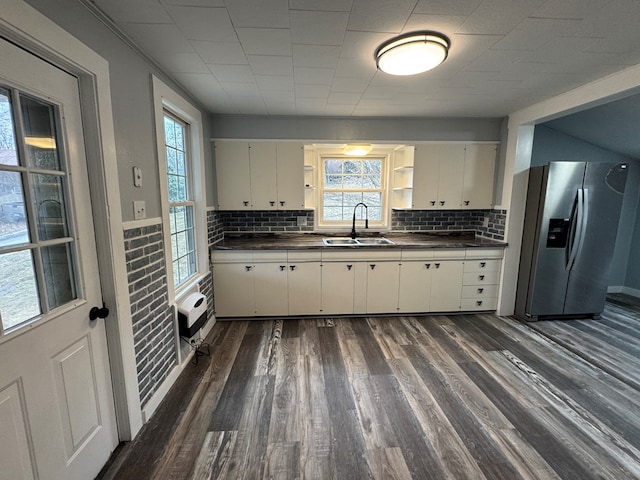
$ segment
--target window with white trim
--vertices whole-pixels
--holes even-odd
[[[352,157],[344,157],[336,155],[320,156],[319,226],[351,226],[355,206],[363,202],[368,208],[356,208],[356,220],[363,220],[368,216],[370,227],[386,227],[387,221],[386,207],[387,203],[386,182],[386,157],[382,156]]]
[[[167,183],[170,232],[174,286],[177,287],[183,284],[197,272],[197,258],[196,254],[194,212],[195,202],[192,194],[189,137],[189,125],[185,122],[166,110],[164,116],[165,146],[165,154],[167,165]]]
[[[160,178],[165,256],[167,264],[169,302],[173,302],[182,295],[188,293],[206,274],[208,269],[206,211],[204,159],[204,138],[201,112],[156,77],[152,77],[153,85],[155,118]]]

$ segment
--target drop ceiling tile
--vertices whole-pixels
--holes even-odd
[[[473,13],[458,30],[458,33],[477,34],[499,34],[506,35],[547,0],[485,0]]]
[[[291,92],[293,93],[294,89],[293,76],[273,75],[255,75],[255,80],[260,90],[265,92],[284,91]]]
[[[361,94],[357,93],[351,93],[335,92],[331,91],[329,95],[327,103],[330,104],[356,105],[360,99]]]
[[[289,8],[292,10],[327,11],[333,11],[350,12],[353,0],[322,0],[321,2],[317,0],[289,0]]]
[[[168,54],[164,56],[162,60],[163,64],[168,70],[169,72],[176,73],[191,73],[208,74],[210,71],[197,53],[177,53],[173,54]]]
[[[340,51],[340,47],[334,46],[303,45],[293,44],[293,60],[294,68],[299,67],[331,68],[335,68]]]
[[[215,42],[192,40],[191,43],[204,62],[208,64],[214,64],[241,65],[249,63],[239,42]]]
[[[226,2],[227,8],[236,28],[256,27],[265,28],[289,28],[289,22],[288,0],[235,0]]]
[[[313,98],[318,98],[326,100],[329,95],[331,87],[328,85],[321,85],[299,84],[296,83],[295,86],[296,97]]]
[[[293,67],[293,61],[291,56],[252,55],[248,55],[247,58],[254,74],[259,75],[293,75],[294,70]]]
[[[258,88],[256,83],[225,82],[220,82],[221,85],[226,93],[231,97],[247,97],[262,98],[261,93]]]
[[[224,42],[233,42],[237,41],[233,26],[225,8],[194,7],[190,6],[168,6],[168,11],[178,27],[188,40],[202,40]]]
[[[144,50],[159,60],[166,54],[179,53],[186,53],[195,52],[192,46],[185,38],[182,33],[175,25],[169,24],[137,24],[135,25],[127,24],[123,26],[126,33]]]
[[[359,58],[339,58],[335,71],[335,77],[360,78],[363,82],[367,82],[377,73],[377,69],[373,55],[372,57],[363,59]]]
[[[210,65],[209,68],[211,72],[218,80],[220,82],[225,84],[231,82],[246,83],[250,83],[254,82],[254,77],[249,66],[247,65]]]
[[[348,12],[299,11],[294,10],[290,12],[291,30],[291,39],[294,44],[333,45],[342,45],[349,16]]]
[[[225,0],[160,0],[160,3],[167,5],[195,6],[210,7],[225,7]]]
[[[443,65],[453,62],[469,62],[473,61],[504,37],[500,35],[488,35],[466,34],[455,34],[451,39],[451,45],[448,57]]]
[[[377,32],[400,33],[412,12],[416,2],[415,0],[397,0],[393,1],[383,0],[354,0],[348,25],[348,30],[352,30],[368,32]]]
[[[320,109],[324,110],[326,103],[326,99],[320,98],[308,98],[297,96],[296,99],[296,109]]]
[[[543,18],[583,19],[598,13],[604,7],[611,3],[611,0],[563,0],[562,2],[554,1],[548,1],[532,13],[533,16]]]
[[[238,28],[236,30],[241,43],[244,50],[247,55],[261,55],[292,56],[292,51],[290,31],[287,29],[257,28]]]
[[[427,30],[439,32],[450,37],[456,33],[468,17],[463,15],[446,15],[418,14],[414,13],[408,20],[403,30],[405,32],[409,32],[423,30]]]
[[[344,40],[340,54],[340,58],[360,58],[373,59],[375,51],[381,44],[394,36],[386,33],[370,32],[363,32],[347,31],[345,35]]]
[[[413,12],[415,14],[440,15],[462,15],[466,16],[471,15],[482,2],[482,0],[420,0],[417,4]]]
[[[368,82],[364,82],[359,78],[355,78],[341,77],[339,78],[335,78],[331,87],[331,91],[334,92],[355,93],[362,94],[366,89],[368,85]]]
[[[312,84],[329,85],[332,83],[335,72],[335,70],[331,68],[322,68],[300,67],[294,67],[294,77],[296,84]]]
[[[499,72],[504,69],[519,61],[523,58],[524,52],[512,50],[487,50],[466,68],[465,71],[494,72]]]
[[[504,37],[494,44],[491,48],[501,50],[505,49],[512,50],[535,50],[547,42],[550,38],[563,35],[568,30],[572,28],[582,20],[569,19],[526,18],[515,28]]]
[[[94,3],[98,7],[117,23],[173,23],[171,18],[163,7],[159,5],[156,0],[139,0],[132,2],[129,0],[95,0]]]

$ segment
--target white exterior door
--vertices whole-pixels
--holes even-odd
[[[91,308],[102,304],[89,192],[77,79],[0,38],[0,274],[0,474],[0,479],[86,479],[95,477],[118,442],[104,322],[109,320],[88,320]]]

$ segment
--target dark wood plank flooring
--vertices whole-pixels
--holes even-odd
[[[489,314],[438,316],[351,318],[217,322],[209,337],[212,357],[201,357],[198,365],[187,368],[156,413],[134,441],[124,447],[112,465],[102,473],[101,479],[432,479],[640,479],[640,407],[638,358],[640,321],[631,307],[608,303],[607,313],[598,323],[536,322],[535,327]],[[602,361],[573,353],[586,348]],[[620,370],[612,376],[602,365]]]

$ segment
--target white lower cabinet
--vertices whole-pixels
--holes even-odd
[[[321,301],[323,314],[354,314],[355,283],[356,263],[346,252],[332,251],[322,255]]]
[[[219,317],[375,314],[447,312],[496,310],[503,249],[418,249],[340,250],[323,249],[318,250],[262,251],[221,251],[212,253],[215,311]]]
[[[289,251],[287,256],[288,306],[289,315],[316,315],[321,313],[321,280],[322,276],[321,259],[321,252],[317,251]]]
[[[366,313],[378,314],[381,313],[395,313],[398,311],[400,266],[401,252],[397,250],[388,250],[376,257],[369,258],[365,263],[366,273]]]
[[[427,251],[417,250],[407,250],[402,252],[402,256],[400,268],[399,287],[399,312],[404,313],[411,313],[426,312],[430,311],[430,304],[433,261],[433,253],[431,250]]]
[[[287,251],[274,251],[272,252],[254,252],[254,294],[255,316],[284,316],[288,315],[288,278]]]
[[[253,251],[234,251],[232,252],[213,252],[212,257],[212,265],[214,292],[215,312],[219,317],[255,316],[254,289],[254,274]]]

